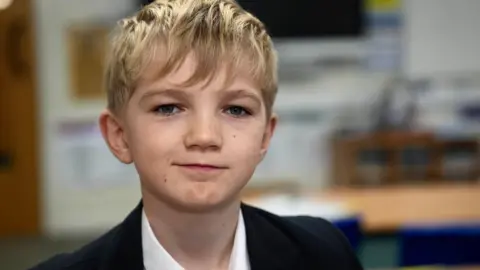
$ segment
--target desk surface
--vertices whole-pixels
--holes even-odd
[[[401,226],[407,224],[430,223],[447,223],[470,222],[480,221],[480,184],[466,184],[464,185],[434,185],[418,187],[407,186],[403,187],[391,187],[359,190],[357,189],[342,189],[319,192],[313,196],[321,200],[345,201],[350,209],[361,214],[364,219],[364,229],[369,232],[390,231],[398,229]]]
[[[345,188],[310,192],[307,196],[311,196],[317,200],[332,203],[338,202],[346,205],[350,211],[361,214],[363,219],[365,231],[371,233],[393,231],[406,224],[433,223],[480,222],[480,184],[442,184],[423,186],[405,186],[374,188]]]

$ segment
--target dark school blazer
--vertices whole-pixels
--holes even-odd
[[[257,208],[242,203],[241,208],[246,228],[247,246],[251,270],[359,270],[363,269],[348,241],[340,231],[324,219],[305,216],[281,217]],[[142,202],[127,217],[123,222],[99,238],[80,249],[70,254],[59,254],[30,269],[32,270],[144,270],[141,234],[141,226]]]

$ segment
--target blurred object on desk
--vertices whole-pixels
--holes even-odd
[[[395,131],[410,131],[416,128],[415,122],[416,118],[418,92],[423,89],[423,86],[417,82],[412,82],[401,77],[393,77],[385,83],[379,100],[374,111],[372,118],[376,120],[375,126],[373,126],[372,132]]]

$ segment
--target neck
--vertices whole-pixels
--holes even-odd
[[[168,253],[185,268],[192,265],[196,268],[201,265],[204,265],[206,269],[223,268],[227,268],[228,266],[233,245],[240,208],[240,200],[236,201],[208,212],[192,212],[180,211],[155,198],[153,195],[143,192],[143,198],[144,210],[153,231],[157,239]]]

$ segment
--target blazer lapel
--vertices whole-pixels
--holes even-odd
[[[106,251],[102,266],[100,269],[107,270],[116,270],[120,269],[137,270],[144,270],[143,259],[143,254],[141,232],[141,216],[143,205],[141,201],[138,205],[119,226],[114,229],[115,231],[106,247]]]
[[[300,252],[295,243],[283,232],[277,227],[272,225],[272,220],[265,216],[258,213],[259,210],[247,205],[242,204],[241,208],[245,224],[247,243],[247,248],[250,261],[251,270],[266,270],[270,269],[281,270],[289,270],[294,269],[300,262]],[[141,231],[141,216],[143,205],[140,201],[138,206],[134,209],[120,225],[114,229],[114,232],[106,247],[101,270],[116,270],[120,269],[139,270],[144,270]]]
[[[281,231],[276,227],[272,225],[272,221],[266,217],[258,214],[258,210],[242,203],[242,211],[244,218],[247,240],[247,246],[250,263],[252,270],[259,270],[276,269],[280,270],[285,269],[296,269],[299,263],[300,253],[294,242],[287,237],[285,233]]]

